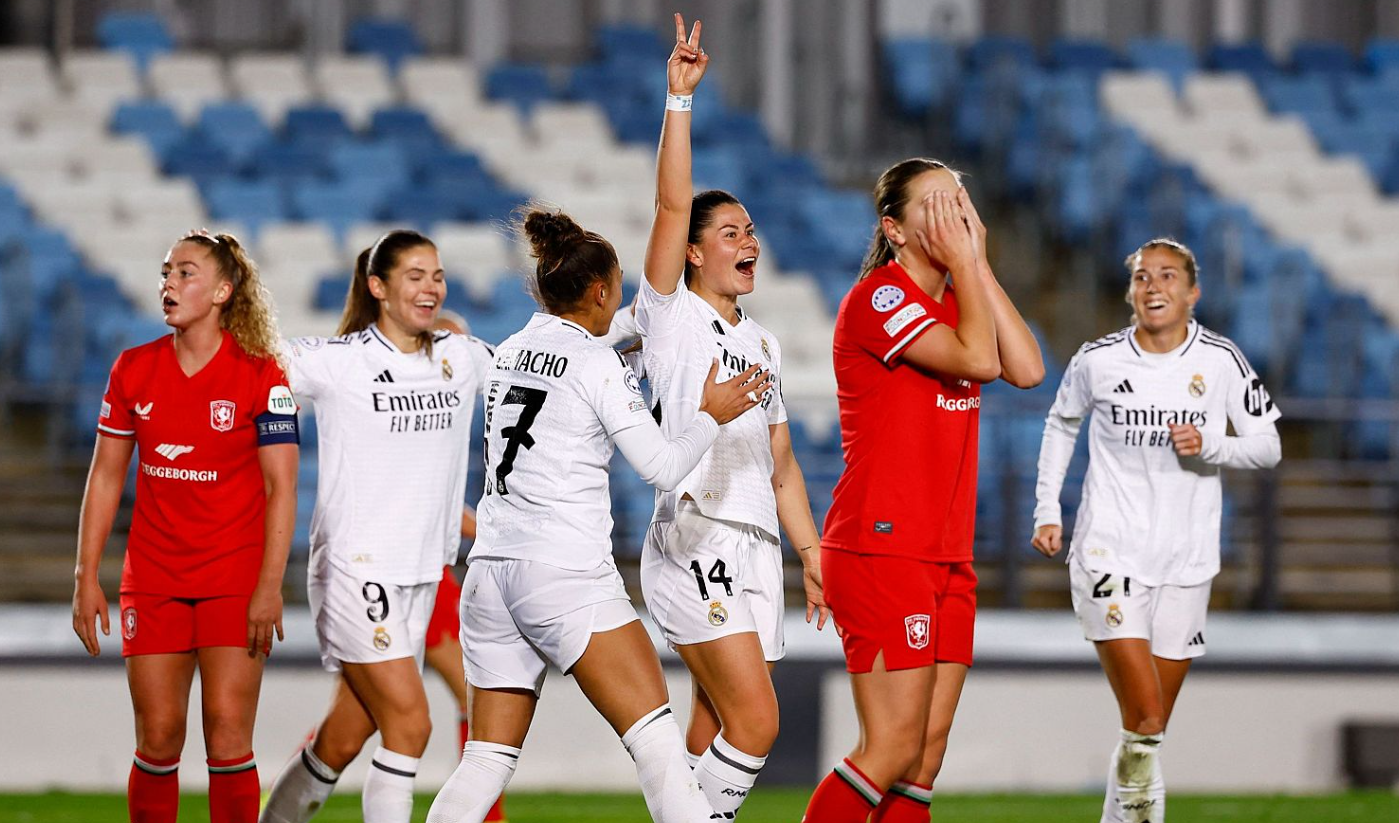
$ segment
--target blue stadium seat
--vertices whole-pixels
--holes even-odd
[[[1182,41],[1166,38],[1136,38],[1129,42],[1126,51],[1128,63],[1135,69],[1160,72],[1167,75],[1177,89],[1181,87],[1185,78],[1199,69],[1199,64],[1195,53],[1191,47]]]
[[[542,65],[521,63],[502,63],[490,68],[485,77],[485,92],[490,99],[510,102],[526,114],[537,104],[555,97],[548,73]]]
[[[310,104],[291,108],[287,113],[283,130],[287,141],[312,145],[337,142],[349,139],[354,135],[340,110],[326,105]]]
[[[1348,110],[1356,116],[1399,109],[1399,74],[1390,73],[1374,77],[1358,74],[1342,77],[1339,85],[1341,98]]]
[[[211,182],[205,191],[205,198],[211,217],[220,220],[236,221],[245,225],[256,235],[264,222],[281,222],[288,218],[285,198],[280,187],[270,179],[250,180],[229,178]]]
[[[1395,69],[1399,69],[1399,40],[1391,39],[1375,38],[1368,43],[1363,56],[1363,61],[1366,67],[1375,74],[1379,75]]]
[[[1254,76],[1255,80],[1275,74],[1278,70],[1277,65],[1263,44],[1255,41],[1242,43],[1217,43],[1211,47],[1206,63],[1212,69],[1219,71],[1233,71],[1244,72]]]
[[[1304,113],[1310,111],[1337,111],[1337,95],[1327,78],[1319,74],[1309,74],[1294,77],[1275,76],[1261,82],[1260,91],[1271,109],[1276,112]]]
[[[161,154],[183,139],[185,135],[185,129],[174,111],[166,104],[156,101],[134,101],[120,104],[114,113],[110,125],[111,130],[119,134],[135,134],[144,138],[155,153]]]
[[[1004,65],[1020,68],[1030,68],[1036,65],[1037,59],[1033,45],[1027,39],[1005,36],[988,36],[979,39],[969,46],[966,53],[966,59],[970,67],[978,72]]]
[[[1308,73],[1335,74],[1349,73],[1356,67],[1355,58],[1345,46],[1332,42],[1304,41],[1296,44],[1292,52],[1292,66],[1295,71]]]
[[[1105,42],[1097,40],[1064,38],[1054,40],[1049,46],[1049,65],[1057,69],[1085,72],[1096,76],[1120,64],[1118,56]]]
[[[139,68],[142,72],[154,56],[169,52],[174,48],[173,38],[161,18],[155,14],[135,12],[108,12],[97,22],[96,31],[98,41],[103,47],[125,51],[131,54]]]
[[[271,141],[273,135],[254,107],[242,102],[220,102],[206,105],[200,113],[197,128],[204,140],[221,148],[238,164],[246,163],[262,146]]]
[[[948,101],[957,77],[959,60],[955,45],[941,40],[922,38],[903,38],[885,41],[883,52],[883,62],[893,95],[901,114],[907,117],[922,117],[930,111],[941,109]]]
[[[162,170],[167,175],[192,177],[197,182],[203,182],[215,178],[231,176],[237,172],[238,164],[221,146],[208,142],[201,132],[192,132],[182,141],[168,148],[162,155]]]
[[[311,305],[318,311],[332,311],[339,310],[344,306],[351,279],[350,274],[339,273],[322,276],[316,283]]]
[[[400,187],[408,182],[411,177],[406,152],[397,144],[385,142],[355,143],[347,142],[331,147],[327,155],[329,168],[333,176],[343,181],[357,180],[367,185],[371,183],[386,190]]]
[[[281,141],[275,141],[263,145],[253,156],[250,163],[250,171],[255,177],[277,179],[283,181],[315,179],[327,175],[326,156],[322,147],[310,142],[304,144]]]
[[[396,19],[371,17],[357,20],[350,28],[347,34],[347,49],[353,53],[378,55],[392,71],[396,71],[404,59],[424,53],[423,44],[408,21]]]
[[[369,129],[369,137],[384,142],[391,142],[400,146],[411,155],[430,152],[439,148],[444,143],[427,114],[419,109],[407,106],[383,108],[374,112]]]
[[[376,187],[361,185],[354,180],[329,183],[310,181],[291,188],[292,198],[292,219],[325,221],[338,234],[342,234],[354,223],[374,221],[380,212],[384,196]]]
[[[455,149],[443,149],[436,151],[410,154],[410,160],[414,165],[414,179],[421,183],[436,182],[448,185],[460,185],[481,187],[491,185],[491,178],[480,158],[472,152]]]

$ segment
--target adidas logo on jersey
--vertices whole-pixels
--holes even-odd
[[[386,369],[374,378],[373,377],[373,382],[387,383],[391,383],[395,382],[389,370]]]
[[[1188,646],[1205,645],[1205,640],[1202,632],[1197,632],[1186,645]]]
[[[155,451],[159,454],[172,462],[182,455],[194,451],[194,446],[182,445],[162,444],[156,447]]]
[[[1113,389],[1113,393],[1134,393],[1134,390],[1129,381],[1125,379]]]

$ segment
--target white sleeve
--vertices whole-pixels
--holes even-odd
[[[634,318],[638,332],[641,336],[659,338],[670,334],[680,328],[682,322],[686,287],[683,280],[677,284],[675,291],[668,295],[663,295],[656,291],[647,280],[643,278],[635,302]]]
[[[471,364],[478,377],[478,384],[484,384],[486,374],[492,364],[494,357],[494,348],[482,340],[473,336],[467,335],[466,338],[470,344],[469,348],[471,359]]]
[[[782,366],[782,356],[780,348],[775,338],[772,341],[773,352],[773,369],[777,376],[773,387],[769,390],[772,394],[772,399],[765,410],[768,426],[779,425],[788,421],[788,414],[782,392],[781,380]]]
[[[293,391],[296,395],[314,400],[336,382],[326,338],[318,337],[302,337],[282,341],[283,360],[286,366],[286,375]]]
[[[1091,379],[1089,367],[1083,360],[1084,352],[1080,351],[1071,361],[1060,384],[1055,401],[1046,419],[1038,465],[1034,519],[1035,529],[1047,525],[1062,525],[1061,492],[1083,419],[1091,408]]]
[[[598,338],[599,341],[610,347],[615,347],[624,343],[629,343],[640,337],[632,304],[618,310],[614,315],[608,332]]]
[[[600,348],[595,351],[582,374],[582,389],[607,434],[615,439],[620,432],[645,424],[655,427],[655,422],[651,416],[640,390],[639,381],[621,353],[609,348]]]
[[[1202,448],[1199,459],[1207,463],[1231,468],[1248,469],[1270,468],[1277,465],[1281,458],[1280,438],[1273,423],[1268,422],[1268,430],[1252,434],[1235,436],[1218,436],[1202,433]]]
[[[628,462],[646,482],[663,491],[671,491],[692,471],[717,437],[720,427],[709,414],[701,412],[695,415],[683,431],[674,440],[666,441],[656,424],[632,427],[613,435],[614,442]]]

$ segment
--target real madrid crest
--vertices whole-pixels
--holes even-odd
[[[1121,626],[1124,620],[1123,614],[1117,604],[1109,604],[1108,612],[1105,617],[1105,623],[1110,628],[1117,628]]]
[[[761,348],[764,358],[771,360],[770,348],[767,340],[764,336],[761,340]]]
[[[375,628],[372,640],[375,649],[382,652],[388,650],[391,645],[391,638],[384,627],[380,626]]]
[[[712,601],[709,606],[708,615],[708,622],[712,625],[717,627],[725,625],[729,618],[727,611],[720,601]]]
[[[442,366],[442,376],[445,381],[450,381],[453,376],[453,371],[449,361],[444,357],[441,364]]]
[[[1194,374],[1188,388],[1190,395],[1195,398],[1199,398],[1203,396],[1206,390],[1206,386],[1202,374]]]

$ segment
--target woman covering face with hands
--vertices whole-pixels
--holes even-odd
[[[1219,570],[1221,507],[1220,467],[1268,468],[1280,461],[1281,449],[1275,422],[1281,415],[1241,351],[1228,339],[1200,325],[1191,315],[1200,296],[1195,256],[1186,246],[1164,237],[1145,244],[1125,260],[1131,280],[1126,297],[1134,312],[1131,326],[1085,344],[1069,364],[1045,424],[1036,494],[1034,548],[1051,557],[1064,547],[1059,494],[1084,417],[1091,416],[1088,470],[1068,560],[1073,604],[1086,639],[1093,641],[1119,706],[1122,729],[1110,760],[1103,821],[1158,821],[1164,818],[1165,792],[1159,753],[1164,732],[1191,661],[1206,652],[1205,619],[1212,579]]]
[[[1022,389],[1039,384],[1044,372],[1038,345],[986,262],[985,228],[957,174],[938,161],[915,157],[886,169],[874,189],[879,223],[861,274],[842,303],[836,322],[834,352],[845,464],[825,526],[821,552],[827,602],[839,625],[861,728],[861,741],[813,793],[805,819],[813,823],[928,820],[931,794],[972,653],[976,577],[972,569],[980,384],[1001,378]]]

